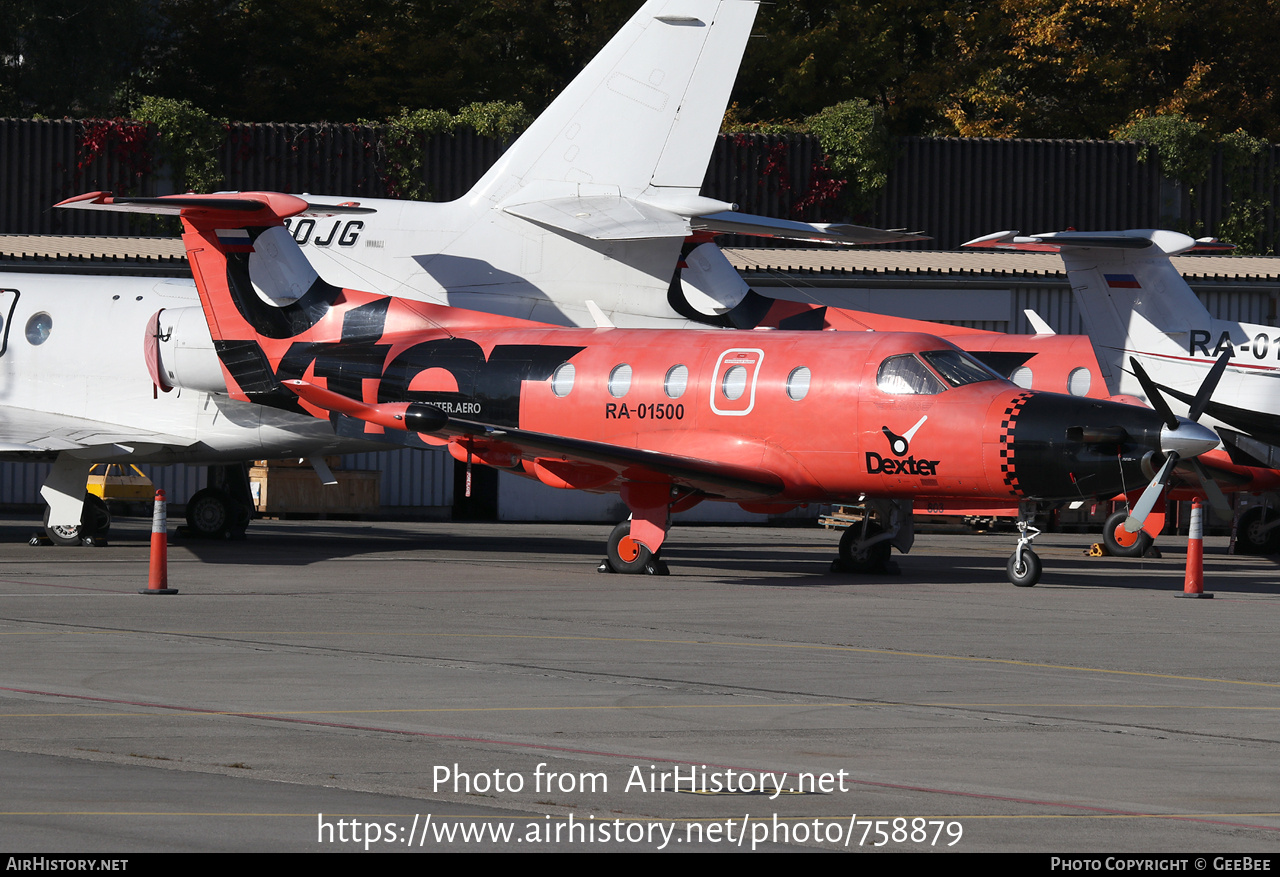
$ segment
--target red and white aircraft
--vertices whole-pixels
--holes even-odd
[[[754,301],[738,278],[700,297],[698,268],[672,282],[685,237],[696,228],[869,242],[920,236],[725,214],[733,206],[699,197],[700,186],[758,5],[754,0],[649,0],[463,199],[446,204],[379,200],[362,212],[327,207],[290,217],[293,235],[325,270],[375,290],[560,323],[594,323],[596,314],[617,313],[619,325],[656,319],[670,326],[690,321],[666,302],[669,287],[683,290],[706,311],[702,319],[740,318]],[[0,281],[0,457],[55,462],[41,493],[49,505],[45,531],[67,544],[102,531],[110,522],[104,503],[85,504],[84,479],[94,461],[218,463],[268,456],[312,456],[324,476],[320,454],[357,449],[315,420],[243,405],[218,394],[225,389],[190,283],[144,278],[4,273]],[[221,533],[247,524],[250,508],[215,486],[192,497],[187,520],[200,532]],[[185,388],[152,400],[148,369],[159,386],[170,369],[184,375]]]
[[[1184,419],[1171,428],[1150,410],[1104,401],[1027,391],[1010,384],[953,346],[933,336],[911,333],[602,329],[567,328],[338,287],[317,276],[283,222],[310,208],[305,200],[276,193],[127,199],[98,193],[71,200],[77,207],[178,213],[204,313],[231,399],[327,420],[339,436],[406,445],[445,445],[460,460],[498,466],[556,487],[619,493],[633,514],[610,538],[606,565],[615,572],[657,571],[671,512],[708,500],[735,502],[753,510],[868,498],[878,501],[878,521],[850,530],[841,541],[842,560],[853,566],[882,564],[891,540],[903,550],[910,548],[910,502],[917,497],[1043,501],[1108,497],[1145,478],[1143,470],[1159,454],[1193,456],[1218,444],[1214,433]],[[1041,568],[1026,527],[1007,568],[1014,584],[1035,585]]]
[[[1173,478],[1171,499],[1208,495],[1222,509],[1221,491],[1246,493],[1273,492],[1280,486],[1280,449],[1280,388],[1277,384],[1280,335],[1274,327],[1213,318],[1170,260],[1180,253],[1228,253],[1234,248],[1212,239],[1196,240],[1177,232],[1149,229],[1101,232],[1070,231],[1021,236],[1017,231],[1002,232],[969,241],[965,247],[1060,253],[1102,370],[1107,394],[1163,410],[1167,419],[1180,411],[1217,429],[1226,449],[1206,453]],[[1265,503],[1246,512],[1236,530],[1245,549],[1262,552],[1280,547],[1280,515]],[[1212,382],[1212,393],[1198,400],[1207,382]],[[1107,535],[1120,532],[1112,520]],[[1158,532],[1149,520],[1146,532]]]

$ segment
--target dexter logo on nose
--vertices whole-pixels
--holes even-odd
[[[909,443],[915,434],[928,418],[926,414],[903,435],[897,435],[886,426],[882,426],[882,430],[888,439],[891,451],[900,458],[909,452]]]

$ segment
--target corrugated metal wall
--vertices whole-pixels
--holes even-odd
[[[453,503],[453,458],[444,450],[399,449],[391,451],[343,455],[341,465],[343,469],[380,471],[381,504],[387,508],[450,508]],[[0,466],[0,505],[33,505],[41,503],[39,490],[52,464],[2,462]],[[144,464],[139,466],[152,480],[156,488],[164,489],[169,502],[181,505],[206,484],[206,467],[181,465],[156,466]]]
[[[454,458],[444,449],[422,450],[405,448],[400,450],[344,455],[342,459],[342,468],[352,470],[375,470],[381,472],[380,490],[381,503],[384,508],[447,508],[453,505]]]
[[[43,502],[39,495],[39,490],[52,465],[47,463],[25,463],[3,462],[0,466],[0,505],[35,505]],[[143,464],[138,467],[150,478],[157,489],[164,489],[168,502],[182,505],[197,491],[205,485],[205,468],[201,466],[174,465],[158,466]]]

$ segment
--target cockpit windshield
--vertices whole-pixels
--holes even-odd
[[[957,387],[972,383],[1001,379],[999,375],[992,371],[968,354],[956,349],[942,349],[944,350],[926,351],[919,355],[953,387]]]
[[[957,349],[923,351],[919,355],[903,354],[886,358],[879,368],[877,375],[877,386],[883,392],[896,395],[934,395],[944,392],[948,384],[952,387],[992,380],[1001,380],[1000,376],[969,355]],[[946,383],[939,380],[939,374]]]
[[[877,375],[877,386],[883,392],[896,395],[933,395],[943,392],[945,388],[941,381],[912,354],[905,354],[888,357],[880,366]]]

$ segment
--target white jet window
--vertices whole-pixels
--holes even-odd
[[[47,313],[41,312],[31,317],[26,325],[25,336],[29,343],[35,346],[42,344],[48,339],[52,328],[52,317]]]
[[[626,395],[630,388],[632,377],[632,367],[628,364],[621,364],[614,367],[608,378],[608,392],[615,398],[620,398]]]
[[[1019,387],[1025,389],[1031,389],[1033,385],[1033,374],[1032,369],[1027,366],[1020,366],[1010,375],[1010,381]]]

